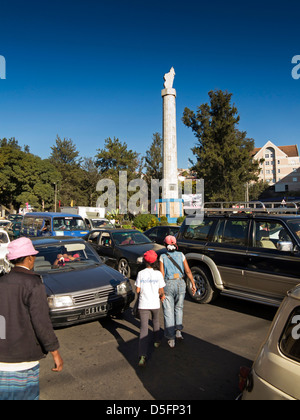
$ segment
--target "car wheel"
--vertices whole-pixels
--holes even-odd
[[[197,291],[193,297],[192,290],[192,285],[189,279],[187,279],[187,289],[191,297],[194,301],[199,303],[206,304],[211,302],[217,297],[218,293],[214,287],[212,277],[208,270],[200,268],[195,266],[191,268]]]
[[[131,271],[130,268],[128,261],[125,259],[123,258],[119,260],[118,267],[118,271],[125,276],[125,277],[130,278]]]

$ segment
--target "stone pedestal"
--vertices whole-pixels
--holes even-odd
[[[158,199],[160,200],[156,200],[156,206],[157,212],[156,217],[160,220],[162,216],[168,217],[167,218],[169,223],[177,223],[178,218],[183,216],[183,200],[181,199]]]

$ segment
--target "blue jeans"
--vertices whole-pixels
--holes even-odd
[[[166,298],[163,302],[164,319],[165,329],[165,336],[168,340],[175,339],[176,330],[183,330],[183,312],[184,302],[186,291],[186,282],[182,279],[177,280],[166,280],[166,285],[164,289]]]

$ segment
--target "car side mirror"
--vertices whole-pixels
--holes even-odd
[[[279,241],[277,244],[277,249],[280,251],[293,253],[294,251],[294,246],[292,242],[288,241]]]

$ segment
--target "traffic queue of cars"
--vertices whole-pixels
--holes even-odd
[[[46,289],[52,322],[55,327],[63,327],[97,319],[114,314],[119,314],[127,310],[135,297],[129,278],[143,268],[143,254],[152,248],[160,252],[165,252],[165,248],[153,242],[138,230],[132,230],[105,228],[89,231],[86,226],[81,216],[61,213],[27,213],[22,220],[21,235],[30,237],[35,248],[39,253],[35,261],[34,269],[41,277]],[[4,273],[4,264],[9,265],[5,257],[9,240],[7,232],[3,231],[3,241],[6,247],[3,253],[2,267]]]
[[[177,232],[174,228],[179,248],[185,255],[193,274],[197,288],[195,296],[191,291],[191,285],[187,281],[187,289],[195,302],[205,304],[212,302],[221,294],[260,303],[279,307],[268,336],[262,345],[251,369],[242,368],[240,374],[241,399],[300,399],[300,241],[300,216],[282,212],[246,211],[240,213],[233,211],[218,211],[207,213],[202,217],[188,217]],[[40,236],[32,240],[38,252],[34,268],[42,277],[47,292],[51,318],[54,326],[67,326],[126,311],[135,297],[129,279],[143,267],[143,253],[152,248],[159,254],[166,251],[159,236],[170,233],[170,229],[154,229],[146,232],[148,236],[136,230],[122,229],[96,229],[89,231],[69,215],[60,215],[66,219],[61,221],[55,214],[48,214],[48,220],[43,214],[27,216],[25,224],[30,220],[32,231],[27,231],[28,236]]]

